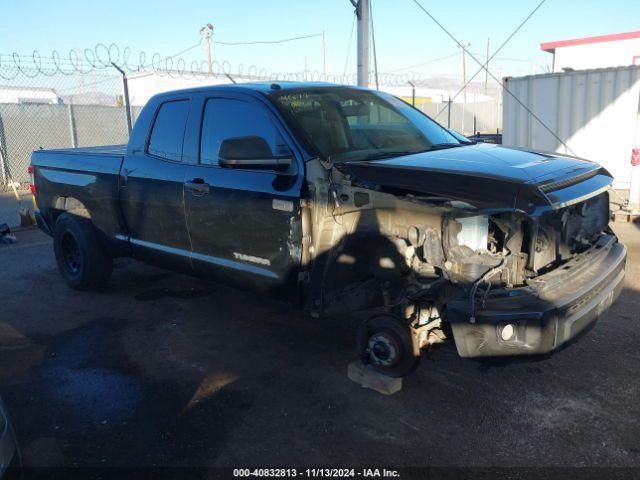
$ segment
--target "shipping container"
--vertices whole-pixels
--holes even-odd
[[[573,155],[598,162],[614,175],[614,188],[628,189],[631,181],[631,157],[633,149],[640,147],[640,66],[624,67],[563,72],[521,77],[509,77],[504,79],[504,85],[513,95],[503,92],[503,145]],[[529,108],[534,115],[527,111],[513,96]]]

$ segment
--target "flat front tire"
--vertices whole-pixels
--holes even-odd
[[[66,211],[58,217],[53,231],[54,251],[59,270],[66,283],[72,288],[78,290],[88,290],[99,289],[105,286],[109,280],[113,269],[112,259],[105,250],[97,237],[95,228],[89,220]]]

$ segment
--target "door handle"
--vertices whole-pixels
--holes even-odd
[[[185,190],[189,191],[194,195],[199,196],[207,194],[210,192],[210,185],[201,178],[195,178],[195,179],[185,182],[184,185]]]

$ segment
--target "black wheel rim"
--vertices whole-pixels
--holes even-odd
[[[65,266],[69,273],[76,275],[80,273],[82,262],[81,255],[79,246],[74,236],[70,232],[66,232],[62,237],[61,246]]]

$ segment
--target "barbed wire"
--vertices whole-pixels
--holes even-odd
[[[65,55],[54,49],[49,55],[43,56],[37,49],[28,55],[16,53],[0,54],[0,80],[10,81],[22,78],[32,79],[41,76],[52,77],[61,75],[65,76],[82,75],[111,72],[114,63],[129,74],[145,72],[154,72],[177,78],[191,77],[230,76],[250,80],[327,82],[342,84],[357,84],[357,75],[353,73],[334,74],[321,72],[317,70],[306,70],[294,72],[272,72],[256,65],[240,63],[234,67],[228,60],[213,61],[211,74],[207,61],[185,60],[182,55],[200,47],[202,41],[172,55],[164,56],[159,53],[147,54],[144,50],[134,54],[130,47],[122,48],[114,43],[109,45],[100,43],[91,48],[69,50]],[[379,84],[386,86],[405,86],[411,83],[421,87],[433,84],[433,77],[420,72],[408,71],[401,72],[397,70],[378,73]],[[405,68],[423,65],[451,57],[445,56]]]

